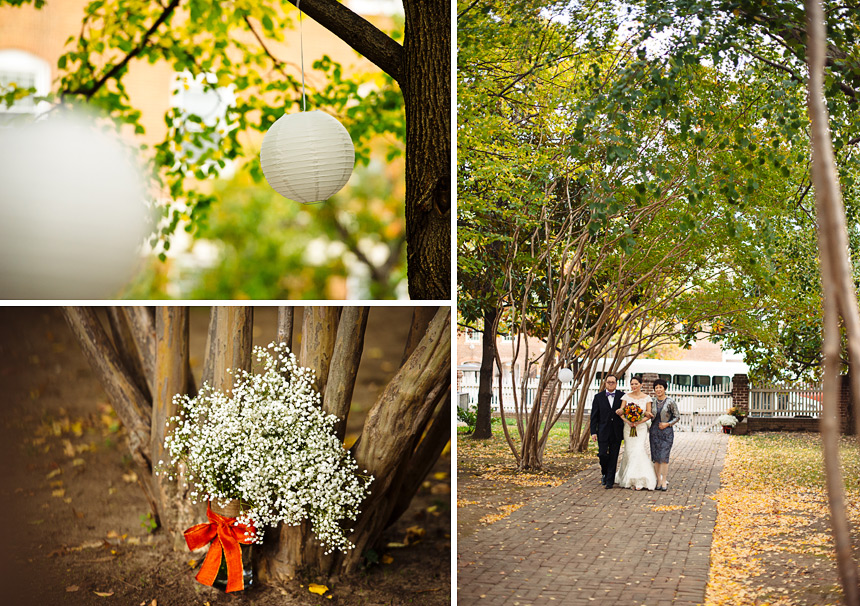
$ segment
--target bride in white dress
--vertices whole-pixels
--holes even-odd
[[[637,425],[637,436],[630,436],[632,424],[622,416],[624,424],[624,446],[621,459],[615,481],[620,487],[626,488],[655,490],[657,479],[649,452],[649,436],[646,422],[653,416],[651,412],[651,398],[641,391],[641,380],[635,377],[630,382],[631,391],[622,396],[622,407],[617,411],[620,416],[626,403],[635,403],[647,414]]]

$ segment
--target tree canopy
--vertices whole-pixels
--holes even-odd
[[[300,72],[272,51],[272,45],[284,40],[285,32],[293,31],[299,14],[277,2],[238,2],[227,5],[209,0],[142,3],[129,0],[92,0],[85,6],[79,33],[68,38],[65,52],[57,60],[58,78],[47,100],[54,105],[83,104],[109,118],[125,131],[143,134],[142,111],[127,88],[129,68],[136,63],[164,63],[206,91],[232,97],[220,119],[211,119],[180,107],[172,107],[165,113],[166,137],[143,154],[149,162],[154,183],[152,201],[163,217],[150,243],[163,259],[180,224],[191,233],[203,224],[219,193],[201,183],[219,176],[228,164],[238,164],[258,182],[263,180],[255,143],[283,113],[303,108]],[[447,76],[430,78],[421,72],[448,74],[449,66],[444,60],[418,64],[412,54],[449,56],[450,40],[445,0],[417,7],[407,0],[405,23],[395,22],[393,32],[384,32],[334,0],[304,0],[301,9],[380,67],[381,73],[344,75],[343,67],[324,55],[312,66],[325,74],[324,85],[307,89],[307,108],[324,110],[338,116],[354,140],[358,164],[367,166],[373,156],[391,162],[411,145],[414,158],[407,154],[405,206],[399,215],[412,217],[410,222],[394,221],[402,230],[384,238],[399,262],[401,233],[407,235],[412,297],[445,299],[449,270],[439,260],[448,254],[447,233],[439,227],[449,209],[445,199],[447,188],[438,185],[451,176],[444,155],[451,145],[447,121],[450,93]],[[348,232],[344,238],[356,240],[377,227],[375,220],[339,222]],[[13,86],[2,93],[7,105],[35,91]],[[7,1],[15,7],[29,3],[25,0]],[[331,240],[345,236],[335,230],[330,233]],[[35,0],[34,6],[41,9],[45,3]]]

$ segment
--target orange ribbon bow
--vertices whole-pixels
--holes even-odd
[[[239,543],[250,544],[253,540],[246,533],[255,534],[254,525],[235,524],[236,518],[222,516],[215,513],[207,505],[207,516],[210,522],[196,525],[183,532],[187,543],[192,551],[211,543],[203,564],[195,578],[203,584],[212,586],[217,576],[223,552],[227,565],[228,577],[226,592],[244,590],[242,559]]]

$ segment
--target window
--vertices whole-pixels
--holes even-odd
[[[683,386],[691,386],[692,384],[690,375],[674,375],[673,378],[672,383],[676,385]]]
[[[17,114],[34,114],[47,107],[47,102],[37,102],[33,97],[47,95],[50,91],[51,68],[49,64],[42,59],[28,52],[11,49],[0,50],[0,94],[5,94],[15,89],[34,89],[35,92],[17,100],[11,107],[7,107],[5,103],[0,103],[0,124],[7,123]]]
[[[668,374],[659,374],[659,378],[662,379],[668,383],[672,383],[672,375]]]
[[[711,385],[711,380],[710,376],[706,375],[693,375],[693,385],[697,387],[703,387]]]
[[[713,376],[712,379],[712,385],[716,386],[720,385],[721,386],[728,387],[731,381],[728,376]]]

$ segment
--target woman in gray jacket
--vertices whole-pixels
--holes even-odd
[[[653,385],[655,397],[651,405],[654,420],[649,433],[650,439],[651,456],[657,478],[657,490],[667,491],[667,482],[669,458],[674,438],[674,431],[673,427],[680,419],[680,413],[676,402],[666,395],[667,383],[664,379],[656,379]]]

